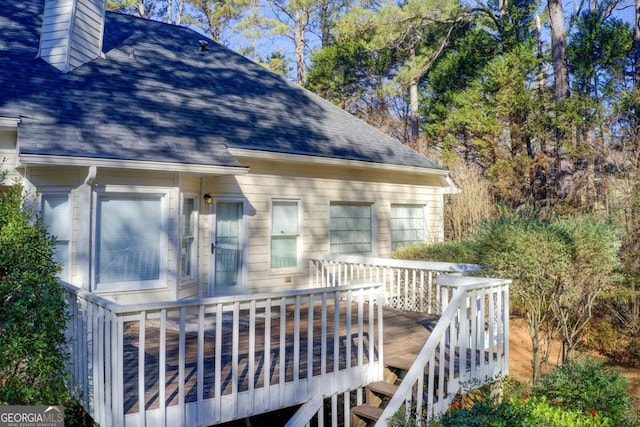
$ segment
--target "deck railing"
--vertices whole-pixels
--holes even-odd
[[[441,317],[382,417],[382,421],[403,407],[409,416],[430,417],[444,412],[455,394],[471,379],[485,381],[508,373],[508,280],[463,277],[459,275],[478,270],[480,266],[348,256],[313,255],[310,260],[310,289],[264,294],[123,306],[64,283],[70,314],[68,329],[70,387],[99,425],[120,426],[190,426],[215,424],[296,405],[303,405],[293,421],[338,424],[338,412],[346,425],[353,395],[362,404],[362,390],[368,383],[382,379],[384,361],[382,303],[398,308]],[[319,397],[331,400],[330,421],[319,407]]]
[[[68,330],[70,361],[69,369],[71,388],[97,422],[106,426],[184,426],[209,425],[304,403],[315,396],[361,388],[368,383],[382,379],[383,336],[382,315],[383,287],[376,283],[255,295],[135,305],[121,305],[63,283],[71,315]]]
[[[417,261],[346,255],[312,254],[309,260],[309,284],[310,288],[339,286],[357,283],[382,283],[385,288],[386,305],[403,310],[421,312],[427,314],[440,314],[445,306],[440,299],[441,294],[438,280],[438,276],[445,274],[461,275],[482,270],[481,266],[473,264]]]
[[[386,426],[393,414],[404,408],[406,418],[415,417],[416,425],[423,425],[425,420],[441,415],[447,410],[453,397],[466,387],[475,388],[473,384],[464,383],[476,381],[475,386],[485,384],[508,374],[509,344],[508,340],[509,320],[509,280],[448,276],[440,278],[441,298],[447,304],[437,324],[378,421],[377,427]]]

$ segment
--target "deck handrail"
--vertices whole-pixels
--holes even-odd
[[[309,258],[309,284],[310,288],[341,286],[357,283],[375,282],[384,284],[385,290],[385,304],[391,307],[407,311],[415,311],[430,314],[440,314],[446,301],[440,301],[440,285],[438,279],[439,275],[461,275],[482,270],[482,266],[474,264],[454,263],[408,260],[351,255],[312,254]]]
[[[321,395],[317,395],[301,406],[285,425],[284,427],[292,427],[309,426],[312,419],[322,412],[324,401]],[[319,425],[323,425],[322,420],[319,420]]]
[[[452,273],[465,273],[476,272],[482,270],[483,266],[476,264],[413,260],[409,260],[390,258],[353,255],[342,255],[332,254],[314,253],[309,256],[309,259],[322,261],[369,265],[373,266],[418,269]]]
[[[165,309],[177,309],[183,307],[196,307],[200,305],[215,304],[229,304],[237,302],[248,303],[252,300],[278,299],[284,297],[292,300],[297,296],[308,295],[310,294],[317,295],[328,292],[326,288],[303,289],[244,295],[221,296],[193,299],[186,299],[175,301],[162,301],[145,303],[127,304],[118,303],[107,299],[97,294],[92,293],[60,280],[61,285],[66,289],[85,299],[105,308],[116,314],[123,314],[136,313],[140,311],[155,311]],[[383,286],[379,283],[363,283],[339,286],[341,291],[357,290],[357,289]]]
[[[390,418],[404,406],[407,420],[412,415],[416,417],[416,425],[421,425],[424,418],[430,418],[443,414],[447,409],[452,398],[460,389],[466,379],[475,378],[484,375],[484,381],[508,374],[509,345],[508,340],[509,317],[508,312],[508,287],[511,281],[502,279],[468,278],[449,276],[441,280],[441,287],[454,290],[451,297],[434,329],[375,425],[379,427],[386,427]],[[458,355],[450,353],[447,367],[446,352],[447,346],[449,351],[458,347]],[[440,390],[440,399],[435,401],[435,390]],[[435,384],[436,377],[435,373],[436,363],[439,371],[437,377],[439,384]],[[467,356],[469,360],[471,374],[467,374]],[[475,353],[478,348],[483,352],[479,355]],[[427,379],[426,389],[424,383],[425,375]],[[471,349],[471,354],[467,355],[467,349]],[[446,388],[447,396],[442,395]]]
[[[125,426],[210,425],[302,403],[314,396],[360,388],[369,382],[382,379],[383,342],[382,305],[384,298],[382,285],[371,283],[330,288],[312,289],[156,303],[122,305],[62,282],[71,314],[68,327],[70,351],[69,384],[99,425]],[[148,408],[149,378],[148,365],[152,370],[156,407]],[[179,341],[169,346],[169,334],[177,334]],[[205,376],[209,377],[209,388],[205,390]],[[352,355],[341,361],[341,354]]]

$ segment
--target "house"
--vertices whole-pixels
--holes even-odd
[[[56,257],[65,266],[60,277],[69,298],[70,386],[100,425],[209,425],[289,407],[301,406],[289,425],[304,425],[314,416],[324,425],[322,405],[331,402],[331,425],[348,424],[352,403],[363,404],[364,389],[385,376],[383,305],[440,316],[437,324],[418,346],[406,378],[387,409],[387,414],[417,396],[416,411],[442,412],[465,380],[506,374],[508,367],[508,281],[443,276],[451,272],[464,272],[469,266],[390,260],[389,255],[398,245],[443,239],[443,197],[451,188],[447,170],[333,105],[189,29],[107,12],[104,0],[3,0],[0,21],[0,156],[6,184],[19,179],[57,240]],[[424,332],[423,313],[412,325]]]
[[[105,12],[103,0],[30,0],[3,4],[0,65],[0,153],[9,160],[3,166],[40,194],[44,215],[58,239],[58,257],[65,265],[64,280],[117,301],[164,301],[200,296],[243,294],[297,288],[307,276],[305,259],[313,252],[388,256],[395,246],[410,242],[442,239],[442,195],[450,188],[447,170],[331,104],[187,28]]]

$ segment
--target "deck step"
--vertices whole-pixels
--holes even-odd
[[[366,404],[362,404],[351,409],[352,413],[357,416],[361,419],[375,422],[379,419],[383,412],[383,408],[381,408]]]
[[[379,382],[374,382],[367,385],[368,390],[374,393],[380,394],[391,397],[397,390],[399,386],[395,384],[391,384],[383,381],[377,381]]]
[[[407,354],[407,355],[388,357],[385,358],[384,362],[387,367],[392,369],[396,369],[404,371],[408,371],[418,355],[412,354]]]

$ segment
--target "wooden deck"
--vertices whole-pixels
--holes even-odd
[[[232,313],[224,312],[222,318],[221,337],[216,337],[216,313],[206,313],[204,323],[204,400],[215,397],[215,377],[216,353],[220,354],[222,369],[220,395],[230,394],[235,384],[239,393],[252,387],[259,388],[265,384],[265,374],[270,384],[278,384],[284,374],[284,381],[291,381],[295,374],[300,380],[310,375],[316,376],[357,365],[359,356],[366,362],[372,358],[378,361],[379,343],[368,341],[377,335],[370,328],[377,323],[377,319],[369,319],[366,313],[377,313],[364,304],[365,320],[361,326],[357,324],[357,304],[353,303],[349,309],[344,306],[336,314],[332,309],[333,305],[329,305],[325,313],[319,312],[320,306],[315,304],[312,311],[313,326],[308,324],[309,307],[303,307],[298,319],[294,319],[289,307],[285,308],[284,327],[287,335],[280,334],[282,323],[279,307],[272,308],[270,313],[256,312],[254,325],[250,324],[248,310],[240,310],[235,321],[240,331],[237,354],[234,361],[232,337],[234,319]],[[384,357],[412,360],[426,342],[436,319],[427,317],[423,314],[383,308],[384,340]],[[125,413],[138,413],[139,391],[138,379],[139,321],[127,321],[124,325],[124,397]],[[158,319],[146,319],[145,324],[145,368],[144,366],[146,410],[158,408],[160,396],[158,387],[161,331]],[[166,326],[165,393],[167,406],[177,405],[180,376],[180,320],[176,315],[167,317]],[[185,402],[196,402],[198,336],[196,315],[192,313],[186,316],[184,340],[184,362]],[[249,362],[253,362],[254,377],[250,378]],[[216,351],[216,342],[221,343],[220,352]],[[313,341],[311,346],[308,341],[310,336]],[[311,348],[313,357],[308,357]],[[255,360],[249,360],[252,353]],[[234,363],[238,366],[234,372]]]

